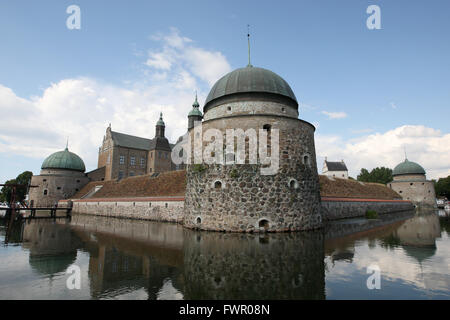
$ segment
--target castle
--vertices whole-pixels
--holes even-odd
[[[31,184],[40,186],[30,190],[30,199],[36,207],[53,205],[62,199],[74,199],[74,210],[91,214],[177,222],[182,223],[185,227],[205,230],[239,232],[272,232],[310,230],[322,227],[322,220],[354,216],[364,215],[367,208],[375,208],[381,212],[411,210],[411,201],[398,200],[398,194],[385,187],[380,187],[392,193],[379,202],[367,201],[341,203],[339,199],[321,198],[319,178],[317,167],[314,137],[315,127],[310,123],[300,119],[297,99],[289,84],[280,76],[269,70],[250,65],[237,69],[220,78],[211,89],[201,112],[197,97],[188,116],[188,133],[171,145],[165,136],[165,124],[161,115],[156,125],[155,136],[152,140],[113,131],[109,125],[100,148],[97,169],[86,173],[84,164],[80,157],[66,149],[51,155],[44,161],[40,175],[33,176]],[[173,161],[178,153],[185,162]],[[378,196],[367,187],[367,196]],[[400,180],[395,179],[390,186],[393,190]]]

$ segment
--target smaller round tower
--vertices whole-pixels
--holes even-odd
[[[405,158],[404,162],[401,163],[396,166],[393,171],[393,182],[388,183],[388,187],[395,191],[405,200],[410,200],[417,206],[423,206],[436,207],[436,196],[433,182],[426,179],[426,172],[422,166]]]
[[[54,153],[45,159],[42,165],[40,175],[32,176],[31,184],[39,187],[31,188],[29,194],[30,204],[34,207],[52,207],[60,200],[67,199],[71,197],[90,181],[85,172],[85,165],[82,159],[76,154],[69,151],[67,146],[65,150]]]

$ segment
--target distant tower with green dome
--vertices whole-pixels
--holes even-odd
[[[416,206],[425,207],[436,207],[436,196],[433,182],[426,179],[426,172],[422,166],[414,162],[410,161],[405,157],[404,161],[396,166],[393,171],[393,182],[388,183],[388,187],[397,192],[403,199],[412,201]]]
[[[40,175],[33,176],[30,184],[38,186],[37,188],[31,188],[29,194],[30,203],[35,207],[52,207],[60,200],[67,199],[71,197],[90,181],[85,173],[86,169],[83,160],[76,154],[69,151],[68,146],[66,146],[65,150],[54,153],[47,157],[42,164]]]

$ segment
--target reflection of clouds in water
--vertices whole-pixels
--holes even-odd
[[[85,299],[89,298],[90,283],[88,274],[89,254],[84,252],[79,252],[75,264],[81,267],[81,290],[69,290],[66,286],[66,282],[69,275],[66,274],[66,270],[57,273],[44,275],[34,272],[28,261],[28,250],[17,247],[8,247],[7,259],[2,259],[2,255],[0,255],[0,261],[3,261],[0,265],[0,300],[32,299],[69,300]],[[12,253],[8,250],[12,248],[16,252]]]
[[[148,298],[148,294],[144,288],[140,288],[140,289],[135,290],[121,294],[118,295],[113,298],[113,299],[122,300],[147,300]]]
[[[388,250],[379,246],[372,248],[368,248],[368,242],[360,243],[355,249],[355,256],[352,264],[344,262],[336,262],[334,267],[329,257],[325,259],[328,266],[327,281],[338,282],[343,282],[352,281],[354,273],[358,273],[365,274],[368,266],[372,264],[377,264],[381,270],[382,281],[401,281],[409,283],[419,288],[432,291],[431,296],[433,291],[449,292],[450,288],[450,277],[449,273],[450,259],[450,248],[444,245],[448,242],[443,242],[438,239],[436,242],[437,249],[435,255],[424,261],[421,266],[417,260],[407,255],[405,251],[401,248],[396,248]]]
[[[174,287],[171,280],[169,279],[165,279],[162,288],[158,291],[157,296],[157,300],[183,300],[184,297],[182,293],[175,288]]]

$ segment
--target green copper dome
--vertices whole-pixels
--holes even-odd
[[[85,165],[82,159],[76,154],[71,152],[67,148],[63,151],[54,153],[45,159],[40,169],[61,169],[72,170],[76,171],[85,172]]]
[[[269,93],[281,95],[290,98],[297,104],[298,104],[296,97],[289,85],[286,81],[275,73],[269,70],[257,67],[247,66],[247,67],[234,70],[218,80],[212,88],[205,102],[204,110],[206,110],[206,106],[212,101],[218,98],[229,95],[239,93]]]
[[[425,171],[422,166],[414,162],[412,162],[407,159],[405,159],[405,161],[399,164],[394,168],[393,172],[393,176],[399,175],[416,174],[420,174],[425,175]]]

